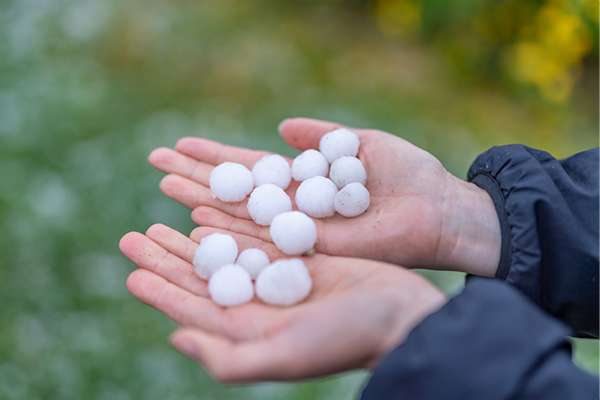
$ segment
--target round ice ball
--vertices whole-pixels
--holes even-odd
[[[288,259],[276,261],[263,270],[256,281],[256,291],[257,295],[263,302],[273,305],[287,306],[295,304],[301,301],[309,295],[312,287],[312,280],[308,270],[303,261],[299,259]]]
[[[274,217],[279,214],[292,210],[292,204],[290,198],[280,187],[273,184],[264,184],[257,187],[251,194],[247,206],[248,211],[252,219],[259,225],[270,225]]]
[[[263,251],[257,248],[250,248],[241,252],[238,258],[236,263],[242,267],[250,274],[251,278],[256,279],[262,270],[269,265],[270,261],[268,255]]]
[[[321,218],[333,216],[335,212],[334,203],[334,199],[337,192],[337,186],[329,179],[321,176],[317,176],[308,179],[302,182],[296,191],[295,200],[298,209],[312,217],[317,218]]]
[[[285,190],[289,186],[291,179],[291,173],[288,161],[281,156],[273,154],[275,155],[268,155],[257,161],[252,170],[252,172],[256,186],[258,186],[269,183],[274,184]]]
[[[227,234],[215,233],[207,236],[202,239],[194,255],[193,263],[196,273],[201,277],[205,279],[210,278],[212,274],[220,268],[225,265],[234,263],[238,254],[238,247],[233,237]]]
[[[340,189],[349,184],[355,182],[366,184],[367,174],[362,162],[357,157],[345,156],[338,159],[331,165],[330,174],[331,179]]]
[[[331,164],[337,159],[344,156],[355,156],[358,154],[360,143],[358,136],[353,132],[345,128],[340,128],[326,134],[321,138],[319,147],[321,152]]]
[[[291,211],[277,215],[274,219],[270,227],[270,235],[277,248],[287,255],[300,255],[313,249],[317,239],[317,233],[316,226],[313,220],[304,213],[297,211]]]
[[[254,292],[253,284],[249,273],[239,265],[230,264],[222,267],[215,272],[210,278],[208,286],[209,293],[212,300],[219,305],[228,307],[240,305],[248,302],[253,298]]]
[[[302,181],[317,176],[327,176],[329,168],[329,163],[323,154],[318,151],[313,149],[310,149],[303,152],[295,158],[292,164],[292,177],[297,181]]]
[[[226,202],[238,202],[244,200],[254,187],[254,180],[251,172],[244,166],[238,163],[226,162],[215,167],[211,173],[209,181],[212,193],[220,200]]]
[[[364,185],[357,182],[353,182],[343,187],[335,196],[335,211],[345,217],[355,217],[365,212],[368,208],[370,204],[370,194]]]

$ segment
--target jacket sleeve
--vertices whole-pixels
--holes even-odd
[[[571,362],[571,347],[567,337],[569,330],[563,324],[547,315],[514,288],[501,281],[481,278],[471,278],[462,293],[452,299],[443,307],[420,323],[411,333],[403,344],[387,355],[377,367],[362,394],[362,400],[410,399],[419,400],[468,400],[473,399],[500,400],[533,399],[555,400],[572,399],[598,399],[598,378],[579,369]]]
[[[599,266],[598,227],[599,216],[598,149],[583,152],[563,160],[557,160],[547,153],[520,145],[508,145],[493,148],[478,157],[469,170],[468,179],[486,190],[494,200],[502,231],[502,245],[501,258],[496,277],[504,280],[517,288],[542,308],[571,327],[576,336],[598,337],[598,270]]]

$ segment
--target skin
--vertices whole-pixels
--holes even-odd
[[[350,219],[337,215],[330,218],[316,220],[318,231],[317,252],[333,256],[358,257],[387,262],[413,268],[417,267],[450,269],[483,276],[493,276],[498,265],[500,254],[500,229],[493,203],[485,191],[450,174],[433,155],[392,134],[370,129],[351,129],[359,136],[361,143],[359,156],[369,174],[367,184],[371,197],[371,206],[363,215]],[[210,173],[215,166],[225,161],[239,162],[250,168],[267,152],[229,146],[205,139],[188,137],[179,140],[174,149],[158,148],[149,155],[149,163],[167,174],[159,186],[166,195],[192,209],[192,219],[200,225],[220,228],[270,241],[268,227],[257,226],[249,217],[246,207],[247,201],[236,203],[223,203],[213,198],[208,184]],[[318,149],[320,138],[328,132],[342,126],[336,123],[304,118],[293,118],[282,121],[279,130],[284,141],[298,150]],[[292,199],[298,184],[294,182],[287,191]]]
[[[207,298],[207,283],[196,275],[191,264],[197,244],[204,236],[221,230],[209,227],[196,228],[189,238],[163,225],[152,225],[145,234],[133,232],[122,237],[120,248],[139,268],[130,274],[126,286],[134,296],[165,314],[181,326],[171,337],[171,342],[178,350],[202,364],[214,378],[227,384],[263,380],[288,380],[319,376],[356,368],[368,368],[376,364],[384,354],[401,342],[415,325],[445,302],[444,295],[426,280],[408,270],[378,262],[317,254],[304,259],[313,280],[313,289],[306,301],[291,307],[283,308],[264,305],[257,300],[241,306],[230,308],[219,307]],[[241,249],[252,247],[262,248],[273,260],[284,256],[270,243],[248,235],[232,233]]]

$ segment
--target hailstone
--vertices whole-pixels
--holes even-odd
[[[279,187],[273,184],[264,184],[257,187],[251,194],[247,206],[248,211],[252,219],[259,225],[270,225],[274,217],[278,214],[292,210],[292,204],[288,195]]]
[[[292,163],[292,177],[297,181],[302,181],[317,176],[327,176],[329,168],[329,164],[326,158],[318,151],[313,149],[309,149],[297,156]]]
[[[312,287],[312,281],[308,270],[303,261],[299,259],[288,259],[276,261],[263,270],[256,281],[256,291],[257,295],[263,302],[274,305],[288,306],[298,303],[308,296]]]
[[[296,191],[295,200],[298,209],[315,218],[321,218],[333,216],[335,212],[334,203],[334,199],[337,192],[337,186],[329,179],[321,176],[317,176],[308,179],[302,182]]]
[[[313,249],[317,239],[317,233],[316,226],[313,220],[304,213],[297,211],[291,211],[277,215],[274,219],[270,227],[270,235],[277,248],[287,255],[300,255]]]
[[[253,298],[254,292],[253,284],[250,275],[245,269],[238,265],[230,264],[222,267],[213,274],[210,278],[208,286],[208,290],[211,298],[214,302],[222,306],[234,306],[243,304],[248,302]]]
[[[343,156],[332,163],[330,171],[330,178],[340,189],[349,184],[355,182],[366,184],[367,174],[362,162],[357,157]]]
[[[254,279],[256,279],[260,272],[266,267],[267,267],[270,261],[268,255],[263,251],[257,248],[250,248],[241,252],[237,259],[236,263],[245,269],[250,275]]]
[[[343,187],[335,196],[335,211],[336,211],[345,217],[355,217],[363,213],[368,209],[370,202],[370,195],[365,186],[357,182],[353,182]]]
[[[226,162],[214,168],[210,176],[210,188],[214,195],[220,200],[226,202],[238,202],[244,200],[254,187],[254,180],[251,172],[244,166],[238,163]]]
[[[358,154],[360,143],[358,136],[353,132],[345,128],[340,128],[326,134],[321,138],[319,147],[321,152],[331,164],[337,159],[344,156],[350,156],[354,157]]]
[[[291,179],[291,173],[288,161],[281,156],[275,154],[273,155],[268,155],[257,161],[252,170],[252,172],[256,186],[258,186],[269,183],[274,184],[285,190],[289,186]]]
[[[234,263],[238,254],[238,247],[233,237],[227,234],[215,233],[207,236],[202,239],[194,255],[193,263],[196,272],[201,278],[208,279],[216,271],[220,268],[225,265]]]

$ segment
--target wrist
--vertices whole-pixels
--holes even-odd
[[[467,182],[448,174],[443,207],[443,221],[440,235],[437,262],[441,266],[476,275],[491,277],[495,275],[500,260],[501,248],[501,229],[494,203],[486,191],[471,183]]]

